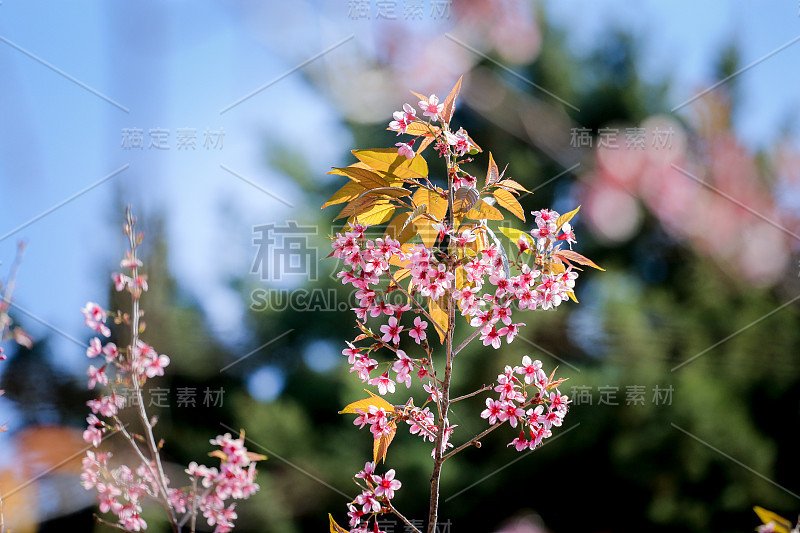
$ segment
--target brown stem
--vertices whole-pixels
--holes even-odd
[[[479,389],[475,391],[452,400],[451,399],[451,404],[471,397],[481,393],[482,392],[492,389],[494,383],[489,385],[485,385]]]
[[[437,433],[434,454],[434,464],[431,479],[431,493],[427,532],[434,533],[437,525],[439,501],[439,489],[442,465],[444,461],[442,447],[450,403],[450,385],[452,372],[453,352],[453,337],[455,325],[455,308],[452,301],[452,292],[449,288],[445,293],[444,300],[448,316],[448,325],[446,335],[446,357],[445,368],[439,403],[440,409],[440,415],[437,426]],[[448,226],[452,229],[454,224],[453,201],[453,166],[449,154],[446,159],[448,172]],[[448,268],[454,275],[454,262],[448,258]]]
[[[480,334],[482,328],[478,328],[466,339],[456,348],[453,354],[455,356]]]
[[[140,379],[134,367],[133,353],[138,343],[139,323],[139,298],[142,290],[134,286],[131,287],[132,303],[131,328],[131,345],[128,356],[131,369],[131,375],[138,406],[138,414],[145,431],[144,437],[150,452],[151,460],[155,463],[157,472],[156,481],[159,487],[161,495],[161,500],[166,511],[172,530],[176,533],[180,533],[180,527],[168,497],[168,486],[159,451],[155,441],[152,425],[145,410]],[[129,206],[127,212],[127,227],[133,265],[131,273],[134,283],[138,276],[137,256],[136,252],[138,245],[135,227],[135,220]]]
[[[403,521],[408,527],[412,531],[417,533],[421,533],[421,531],[394,507],[388,500],[386,504],[389,510]]]

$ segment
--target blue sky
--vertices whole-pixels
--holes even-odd
[[[220,110],[296,66],[298,56],[307,57],[340,38],[329,29],[342,21],[316,19],[307,5],[296,4],[308,21],[301,27],[281,24],[281,17],[268,18],[275,28],[256,28],[247,10],[284,12],[285,3],[243,4],[200,1],[117,3],[4,0],[0,6],[0,36],[10,42],[0,42],[0,231],[2,236],[128,164],[124,171],[0,242],[0,275],[6,274],[18,237],[30,243],[18,280],[17,304],[78,339],[86,338],[79,309],[89,299],[102,300],[109,277],[123,251],[115,194],[127,197],[142,214],[164,212],[173,270],[185,290],[201,300],[217,334],[235,346],[246,346],[238,296],[224,286],[230,274],[246,273],[253,255],[251,226],[291,218],[297,211],[219,167],[225,166],[299,208],[303,201],[298,185],[265,165],[264,144],[276,140],[300,148],[313,172],[320,176],[341,158],[350,141],[337,110],[297,72],[222,115]],[[710,83],[713,62],[723,46],[732,41],[740,47],[744,66],[800,35],[797,5],[785,2],[637,2],[635,11],[623,0],[546,2],[546,8],[556,25],[568,28],[569,44],[577,54],[589,53],[610,27],[620,27],[642,37],[643,72],[653,79],[674,74],[672,101],[677,105]],[[768,146],[787,122],[797,128],[796,66],[800,63],[800,42],[739,76],[744,101],[735,125],[752,148]],[[124,150],[121,145],[123,127],[144,129],[170,129],[169,150]],[[81,349],[26,318],[34,336],[51,335],[57,361],[79,372],[84,366]],[[53,71],[14,47],[19,46],[126,108],[127,112]],[[177,151],[176,136],[178,128],[197,129],[197,150]],[[203,149],[203,135],[206,130],[225,132],[222,149]],[[346,1],[337,13],[346,18]]]

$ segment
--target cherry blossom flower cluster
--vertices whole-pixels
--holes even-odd
[[[524,323],[513,320],[515,310],[552,310],[574,297],[577,265],[599,266],[571,249],[576,237],[569,222],[580,208],[563,215],[549,209],[533,211],[535,226],[529,232],[500,228],[516,245],[516,256],[511,259],[488,225],[488,220],[502,220],[497,204],[524,221],[523,209],[515,197],[526,188],[500,171],[490,153],[486,180],[481,188],[464,167],[481,150],[463,128],[452,129],[450,122],[461,86],[460,79],[442,104],[436,95],[419,96],[417,108],[407,103],[392,116],[388,129],[414,137],[411,141],[396,143],[398,157],[383,149],[353,151],[359,161],[343,171],[353,181],[338,191],[323,207],[349,201],[338,217],[349,216],[349,224],[332,238],[332,255],[341,261],[340,280],[354,288],[358,304],[353,308],[359,333],[342,352],[359,380],[376,388],[377,393],[348,405],[341,413],[355,414],[354,426],[368,428],[373,438],[373,461],[383,460],[401,422],[405,422],[411,433],[432,444],[433,468],[428,533],[434,532],[438,510],[438,485],[444,460],[473,445],[480,446],[480,439],[506,422],[522,433],[509,444],[519,450],[537,448],[563,421],[570,400],[558,391],[559,381],[545,375],[540,362],[524,358],[520,367],[507,366],[495,383],[454,399],[451,394],[454,359],[474,338],[495,349],[514,340]],[[376,513],[393,512],[413,531],[422,532],[386,501],[381,501],[377,488],[390,477],[374,477],[374,463],[370,463],[356,476],[368,483],[359,497],[350,504],[351,532],[379,531],[377,521],[371,529],[369,521]],[[450,405],[494,388],[500,398],[489,398],[481,416],[489,420],[491,427],[456,447],[450,441],[456,426],[449,423]],[[423,405],[416,406],[412,398],[397,406],[382,398],[396,392],[398,383],[410,388],[415,373],[426,395]],[[447,189],[433,184],[421,152],[432,144],[446,168]],[[458,313],[476,330],[461,341],[454,340]],[[388,223],[386,235],[374,239],[366,237],[367,222]],[[432,345],[439,341],[445,353],[434,369]],[[377,351],[392,352],[388,360],[377,357]],[[331,531],[344,531],[331,517]],[[410,242],[418,232],[423,243]],[[351,188],[361,192],[354,199]]]
[[[99,448],[104,437],[111,432],[122,434],[133,448],[140,462],[135,469],[123,464],[112,467],[109,463],[112,453],[89,450],[83,461],[82,485],[88,490],[96,490],[100,512],[114,514],[117,523],[100,521],[130,531],[146,530],[147,524],[141,516],[143,501],[156,500],[165,508],[174,531],[179,531],[189,519],[194,532],[197,513],[201,513],[216,533],[232,531],[236,504],[227,501],[248,498],[260,488],[255,482],[256,464],[263,456],[249,452],[244,445],[244,434],[234,439],[230,434],[220,435],[209,442],[220,449],[209,454],[221,460],[219,468],[191,463],[186,471],[192,486],[171,489],[169,479],[165,476],[160,454],[161,444],[156,444],[153,431],[156,419],[147,417],[142,396],[142,387],[149,380],[163,375],[171,360],[138,337],[144,329],[143,312],[139,307],[141,294],[148,290],[147,278],[138,271],[143,265],[136,255],[137,246],[143,237],[133,232],[135,220],[129,212],[125,231],[131,246],[121,263],[125,273],[114,273],[111,278],[117,291],[128,291],[131,295],[132,313],[112,312],[93,302],[88,302],[82,310],[86,326],[99,335],[91,339],[86,352],[88,358],[105,360],[101,366],[90,365],[87,372],[90,391],[99,385],[109,390],[98,398],[86,402],[90,409],[83,438],[95,448]],[[120,411],[125,408],[125,399],[113,389],[118,385],[132,389],[137,397],[133,403],[143,429],[142,435],[130,432],[120,418]],[[117,326],[126,325],[131,331],[130,343],[124,348],[103,340],[112,335],[111,322]],[[113,380],[109,379],[108,370],[114,370]]]
[[[395,469],[390,469],[382,476],[375,474],[375,462],[367,462],[363,470],[356,474],[354,478],[362,491],[353,501],[348,504],[348,513],[350,529],[350,533],[387,533],[379,529],[377,516],[390,512],[390,500],[394,498],[395,492],[401,488],[402,484],[399,480],[395,479]],[[370,521],[374,522],[370,528]]]
[[[247,499],[259,489],[259,485],[254,482],[256,471],[256,461],[265,457],[247,451],[242,437],[235,439],[226,433],[209,442],[220,447],[220,451],[212,453],[221,459],[220,468],[208,467],[192,462],[186,472],[193,479],[193,487],[202,486],[202,490],[195,493],[187,489],[169,489],[169,499],[177,513],[185,513],[194,506],[203,514],[209,526],[216,526],[215,532],[222,533],[230,531],[234,526],[233,521],[237,516],[234,502],[226,507],[225,502],[230,499]]]
[[[393,119],[389,124],[389,129],[400,134],[408,133],[408,128],[412,123],[429,124],[441,121],[441,114],[444,109],[444,103],[440,103],[437,95],[433,94],[429,97],[418,101],[419,108],[423,111],[423,116],[430,117],[430,122],[426,123],[416,116],[417,109],[407,103],[403,104],[403,109],[393,113]],[[446,143],[441,141],[436,144],[441,157],[452,147],[453,152],[459,156],[463,156],[473,149],[473,145],[466,131],[462,128],[454,133],[448,130],[443,131]],[[414,141],[407,143],[401,142],[394,145],[398,147],[398,154],[410,159],[414,158],[416,154],[413,148]]]
[[[529,356],[524,356],[521,366],[506,366],[503,373],[498,375],[494,391],[499,393],[499,399],[487,398],[485,410],[481,413],[481,417],[487,420],[490,425],[501,424],[507,422],[513,428],[520,426],[520,435],[507,445],[514,446],[519,452],[528,449],[533,450],[541,444],[543,440],[552,435],[551,427],[560,427],[568,410],[569,398],[561,394],[557,387],[563,380],[554,381],[542,369],[542,363],[538,360],[532,361]],[[528,387],[532,387],[532,392],[527,391]]]

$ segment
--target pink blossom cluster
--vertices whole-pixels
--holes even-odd
[[[127,290],[132,296],[132,311],[130,315],[119,312],[113,313],[91,301],[82,309],[86,325],[100,335],[91,340],[86,351],[87,358],[96,359],[102,355],[106,362],[98,368],[91,364],[87,372],[89,390],[94,389],[98,384],[108,389],[107,393],[86,403],[91,410],[83,436],[85,441],[97,449],[108,431],[120,432],[135,449],[142,462],[134,469],[124,464],[112,468],[109,464],[111,453],[89,450],[83,461],[82,485],[88,490],[96,490],[100,512],[115,514],[119,528],[131,531],[147,529],[147,523],[141,518],[142,502],[146,499],[159,500],[168,509],[173,528],[180,530],[179,524],[201,513],[216,533],[231,531],[236,516],[235,503],[227,504],[228,500],[246,499],[257,491],[255,463],[265,457],[246,451],[242,436],[236,440],[229,434],[221,435],[209,442],[221,448],[210,455],[222,459],[219,468],[211,468],[191,463],[187,470],[193,485],[187,488],[169,488],[169,481],[164,474],[158,445],[153,436],[154,419],[150,419],[144,409],[141,394],[142,387],[147,380],[163,375],[171,360],[137,337],[142,325],[139,319],[144,313],[139,308],[139,298],[148,288],[146,277],[138,272],[143,263],[136,258],[135,249],[142,236],[133,236],[132,228],[134,220],[130,214],[126,232],[130,239],[131,249],[121,263],[122,268],[129,270],[129,274],[113,274],[112,279],[117,291]],[[137,395],[138,417],[145,430],[143,434],[131,433],[118,417],[125,404],[124,397],[117,394],[113,387],[118,384],[132,387]],[[127,347],[119,348],[112,342],[102,342],[101,337],[111,336],[108,319],[131,328],[131,340]],[[106,373],[108,367],[115,369],[115,380],[111,381]],[[146,442],[147,446],[140,446],[139,442]],[[147,450],[151,455],[145,459]]]
[[[259,485],[254,482],[256,471],[256,460],[261,457],[247,451],[242,437],[233,439],[230,434],[226,433],[209,442],[221,448],[221,453],[215,451],[214,455],[221,458],[220,468],[208,467],[192,462],[186,472],[203,488],[194,495],[187,489],[169,489],[169,500],[177,513],[186,513],[194,504],[206,519],[209,526],[216,526],[215,533],[226,533],[234,527],[233,521],[237,518],[234,502],[226,507],[225,501],[231,499],[247,499],[259,489]]]
[[[395,479],[395,469],[390,469],[383,476],[375,475],[375,462],[367,462],[362,470],[354,476],[356,480],[363,480],[363,484],[356,481],[363,491],[348,505],[350,522],[350,533],[387,533],[380,530],[378,525],[377,516],[389,512],[389,501],[395,497],[395,491],[401,488],[402,484],[399,480]],[[372,529],[369,525],[370,520],[374,520]]]
[[[98,497],[99,508],[102,513],[110,512],[117,516],[119,526],[129,531],[138,531],[147,529],[147,524],[141,516],[142,510],[141,504],[145,497],[156,497],[160,491],[153,475],[154,464],[141,463],[134,471],[124,464],[114,468],[109,467],[109,460],[113,455],[109,452],[94,452],[89,450],[82,461],[81,483],[88,490],[95,489]]]
[[[513,446],[519,451],[527,449],[533,450],[552,434],[551,428],[561,426],[568,409],[569,398],[560,393],[557,387],[561,381],[554,381],[546,375],[539,360],[532,361],[529,356],[523,356],[522,366],[506,366],[503,373],[498,375],[497,384],[494,389],[499,395],[498,399],[486,398],[486,408],[480,415],[492,425],[508,422],[513,429],[521,425],[520,434],[507,446]],[[526,390],[530,385],[535,392],[530,393]],[[526,428],[530,437],[526,436]]]

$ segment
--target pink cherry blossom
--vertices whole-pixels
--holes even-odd
[[[418,104],[420,108],[423,112],[423,116],[431,117],[431,121],[437,121],[439,119],[444,107],[444,103],[440,103],[438,98],[434,93],[426,100],[420,100]]]
[[[428,325],[428,322],[424,321],[419,317],[415,317],[414,322],[414,328],[409,329],[409,333],[410,337],[414,339],[418,345],[426,338],[426,329]]]
[[[403,143],[401,142],[394,145],[398,147],[398,155],[404,156],[408,159],[412,159],[415,157],[415,153],[411,143]]]
[[[395,475],[395,469],[391,469],[386,472],[384,476],[373,476],[373,479],[376,485],[375,494],[378,497],[384,497],[391,500],[394,496],[394,492],[399,489],[402,485],[400,481],[394,479]]]
[[[404,330],[403,326],[398,326],[398,321],[396,317],[393,316],[389,318],[388,325],[382,325],[379,330],[384,333],[382,340],[385,342],[392,342],[393,344],[397,344],[401,341],[399,335]]]

